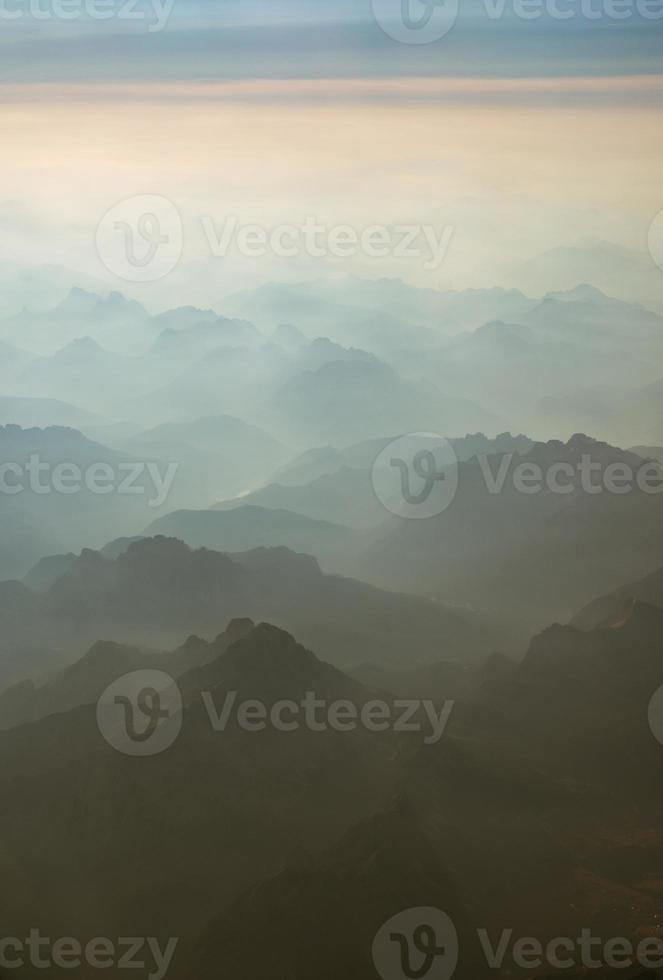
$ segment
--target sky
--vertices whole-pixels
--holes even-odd
[[[96,228],[107,209],[133,195],[160,195],[175,203],[185,227],[184,272],[146,289],[126,286],[158,306],[201,290],[213,271],[215,295],[271,278],[310,278],[326,274],[398,275],[417,283],[451,289],[499,281],[530,257],[558,245],[610,241],[645,252],[648,227],[662,207],[663,0],[437,0],[427,28],[403,33],[401,0],[241,0],[75,0],[0,0],[0,123],[3,135],[3,188],[0,197],[0,254],[5,264],[56,263],[108,280],[93,246]],[[237,256],[212,263],[203,219],[222,225],[229,215],[270,228],[314,217],[327,225],[348,224],[361,230],[373,224],[428,223],[454,232],[444,267],[426,271],[421,261],[373,260],[366,256],[251,260]],[[405,0],[413,17],[427,15],[421,0]]]
[[[424,44],[396,43],[382,27],[398,22],[400,0],[168,0],[133,0],[129,11],[126,0],[105,0],[114,17],[100,21],[84,14],[90,0],[70,0],[69,19],[36,19],[31,10],[45,18],[59,0],[3,0],[0,7],[7,11],[0,40],[3,82],[178,81],[261,78],[510,77],[514,78],[656,74],[660,71],[663,8],[658,0],[541,0],[541,9],[508,0],[445,0],[458,15],[453,26],[441,40]],[[414,14],[424,9],[420,0],[410,0]],[[165,12],[159,17],[153,3]]]

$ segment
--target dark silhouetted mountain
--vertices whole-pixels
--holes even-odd
[[[13,843],[2,859],[4,884],[0,908],[20,936],[35,916],[45,934],[64,935],[72,916],[84,934],[126,935],[129,922],[135,934],[182,937],[171,973],[175,980],[229,973],[249,979],[265,973],[280,980],[368,976],[373,938],[384,921],[406,908],[430,906],[445,910],[456,926],[462,948],[458,976],[471,980],[484,974],[475,930],[535,937],[576,936],[584,928],[599,936],[655,936],[660,907],[655,876],[663,854],[659,817],[663,796],[658,773],[661,751],[646,723],[649,698],[663,681],[663,611],[638,603],[621,628],[586,632],[556,625],[535,638],[521,666],[483,663],[469,693],[454,709],[449,730],[436,745],[393,732],[248,731],[231,721],[224,732],[214,732],[199,696],[207,689],[218,710],[229,690],[269,706],[282,699],[299,700],[309,691],[363,705],[376,693],[321,661],[289,635],[271,625],[239,624],[244,636],[209,660],[209,646],[192,637],[179,656],[208,658],[178,677],[185,703],[181,735],[171,748],[149,759],[131,759],[108,747],[97,730],[94,705],[84,706],[0,733],[0,835]],[[101,644],[66,676],[106,679],[108,662],[127,654]],[[26,685],[14,692],[17,703],[31,696]],[[177,863],[178,888],[168,887]]]
[[[159,537],[136,541],[113,560],[87,550],[43,593],[34,593],[18,583],[0,583],[0,625],[4,638],[3,658],[0,662],[0,683],[57,670],[79,657],[99,637],[134,646],[162,649],[181,643],[192,632],[214,637],[220,621],[247,616],[254,620],[268,620],[293,631],[332,663],[347,664],[371,660],[379,664],[418,664],[443,659],[469,662],[490,653],[492,642],[490,628],[474,617],[418,597],[386,593],[360,582],[323,574],[313,558],[283,549],[262,549],[230,556],[207,550],[193,551],[180,541]]]
[[[150,759],[130,759],[107,745],[96,726],[95,706],[85,706],[0,734],[0,788],[3,800],[0,824],[2,839],[12,839],[12,853],[2,858],[4,886],[0,909],[19,936],[36,920],[47,934],[60,935],[68,918],[84,936],[89,928],[98,936],[103,921],[109,934],[123,935],[132,920],[136,934],[183,937],[192,936],[255,882],[278,874],[298,847],[310,852],[331,846],[351,825],[386,805],[394,790],[393,772],[385,765],[394,746],[394,734],[320,732],[308,730],[251,732],[231,723],[225,732],[214,732],[202,702],[196,698],[184,713],[181,735],[171,749]],[[241,697],[261,698],[266,705],[284,697],[301,701],[308,691],[364,701],[371,693],[321,662],[280,631],[264,624],[216,658],[214,697],[222,699],[235,685]],[[166,852],[180,865],[176,890],[166,886],[173,873],[159,862]],[[190,964],[178,960],[171,974],[181,980],[192,974]],[[48,808],[49,834],[34,836]],[[182,688],[188,690],[193,674],[180,677]],[[48,765],[41,755],[46,743],[50,745]],[[75,867],[71,863],[72,845],[76,854]],[[96,888],[84,887],[94,878]]]
[[[210,642],[192,634],[179,648],[167,653],[156,653],[107,641],[98,641],[83,658],[61,672],[53,679],[37,687],[31,681],[21,682],[0,694],[0,728],[7,729],[81,706],[95,703],[109,685],[127,673],[139,670],[154,670],[165,671],[175,679],[188,672],[196,670],[217,659],[231,645],[251,633],[255,625],[249,620],[232,620],[224,632]]]
[[[526,455],[509,459],[496,454],[483,461],[483,470],[494,478],[505,462],[503,491],[490,492],[480,462],[474,459],[459,465],[459,488],[451,505],[440,515],[424,521],[395,521],[384,526],[384,534],[371,540],[368,551],[358,564],[357,575],[384,587],[413,590],[477,610],[504,615],[520,622],[526,634],[552,621],[568,621],[583,603],[660,567],[663,562],[662,495],[643,492],[634,482],[630,493],[585,492],[577,469],[585,455],[602,475],[610,463],[628,465],[635,474],[642,463],[640,458],[578,434],[567,443],[555,442],[535,445]],[[575,475],[570,493],[551,493],[544,481],[540,493],[520,493],[509,475],[518,464],[534,464],[545,475],[554,464],[570,464]]]
[[[305,980],[313,976],[325,980],[361,980],[374,974],[371,944],[384,923],[402,909],[424,907],[443,909],[453,922],[465,952],[456,975],[463,977],[488,975],[488,968],[479,966],[476,950],[468,955],[469,926],[458,883],[447,873],[407,804],[402,804],[351,829],[333,848],[314,856],[303,857],[276,877],[249,890],[208,926],[201,938],[195,959],[195,975],[202,980],[211,980],[221,973],[245,980],[268,975],[276,980]],[[263,938],[259,944],[250,940],[257,933]]]
[[[618,625],[631,616],[634,603],[641,602],[663,608],[663,567],[640,580],[617,589],[608,595],[595,599],[576,614],[570,623],[580,629],[589,630]]]

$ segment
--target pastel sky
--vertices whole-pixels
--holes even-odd
[[[0,10],[22,10],[22,16],[0,23],[0,123],[3,135],[3,189],[0,198],[1,251],[5,262],[56,262],[102,276],[92,245],[96,223],[112,204],[133,194],[162,194],[175,202],[188,229],[186,255],[192,269],[207,256],[199,225],[205,214],[220,223],[228,214],[269,225],[316,216],[325,223],[426,222],[455,227],[454,244],[442,278],[408,266],[288,263],[287,270],[266,262],[236,268],[227,262],[220,291],[273,276],[310,277],[322,273],[392,274],[434,285],[461,286],[499,281],[507,267],[556,245],[607,240],[645,252],[648,226],[663,204],[660,180],[663,158],[663,19],[645,19],[642,10],[663,12],[663,1],[609,0],[555,0],[558,9],[574,11],[569,19],[557,20],[542,1],[541,17],[526,20],[513,14],[513,0],[504,0],[504,16],[488,15],[501,0],[461,0],[457,22],[445,37],[424,45],[398,43],[382,29],[369,0],[175,0],[164,30],[150,32],[163,0],[136,0],[143,20],[36,19],[34,13],[62,0],[0,0]],[[380,15],[393,16],[395,0],[374,0]],[[585,16],[588,9],[605,11],[597,20]],[[116,13],[127,0],[107,0]],[[630,18],[614,18],[628,8]]]
[[[659,0],[609,0],[568,0],[547,0],[537,18],[523,19],[515,14],[512,0],[462,0],[454,28],[439,42],[424,45],[396,44],[380,27],[373,13],[394,18],[393,0],[334,0],[157,0],[173,6],[163,31],[151,32],[146,28],[154,23],[152,0],[136,0],[133,16],[144,14],[145,20],[93,20],[86,16],[68,20],[40,20],[27,16],[3,22],[0,34],[1,75],[4,82],[57,81],[199,80],[203,79],[433,77],[516,77],[654,74],[660,72],[663,29]],[[49,10],[49,0],[3,0],[3,9],[26,11],[31,3]],[[127,0],[112,0],[113,8],[118,13]],[[604,14],[592,20],[582,10]],[[557,19],[549,10],[562,12],[564,19]]]

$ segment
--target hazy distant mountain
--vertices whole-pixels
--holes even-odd
[[[355,547],[354,533],[348,528],[325,520],[315,520],[294,512],[250,505],[237,507],[237,501],[231,509],[222,510],[177,511],[160,518],[145,528],[146,536],[163,535],[177,537],[193,548],[207,547],[226,552],[236,552],[261,547],[285,547],[314,556],[326,567],[328,562],[337,571],[344,555]]]
[[[602,386],[580,390],[563,398],[544,398],[540,404],[541,414],[547,417],[550,424],[560,428],[579,421],[583,427],[605,438],[610,438],[627,445],[635,443],[657,443],[663,440],[663,417],[660,409],[663,402],[663,376],[655,382],[640,388]]]
[[[300,348],[306,346],[309,342],[305,336],[297,327],[290,323],[280,323],[276,328],[271,335],[271,341],[283,347],[295,350]]]
[[[527,284],[527,288],[536,295],[555,290],[570,290],[582,283],[589,283],[608,294],[615,295],[634,303],[643,303],[663,314],[663,286],[660,272],[648,253],[635,251],[606,241],[594,244],[577,246],[559,246],[525,262],[513,271],[513,281]]]
[[[79,403],[89,408],[111,415],[118,400],[118,379],[121,379],[123,395],[140,391],[145,383],[141,364],[138,359],[111,352],[101,347],[98,342],[87,335],[70,342],[51,356],[40,358],[21,373],[18,382],[26,392],[37,392],[46,397],[64,400],[74,392]]]
[[[89,336],[108,349],[119,352],[142,351],[153,341],[156,332],[149,315],[141,305],[116,292],[102,296],[74,287],[60,303],[51,310],[32,312],[26,309],[21,312],[0,322],[0,337],[37,353],[50,354],[80,337]]]
[[[263,339],[255,327],[247,321],[218,317],[212,320],[206,319],[186,327],[177,329],[171,326],[163,331],[158,337],[151,352],[158,357],[184,358],[193,361],[220,347],[256,346]]]
[[[584,428],[616,443],[640,438],[626,422],[619,428],[610,412],[589,417],[580,404],[583,390],[596,386],[629,386],[659,379],[663,370],[663,318],[641,307],[610,298],[591,286],[581,285],[567,292],[551,294],[508,321],[491,319],[475,330],[457,335],[430,352],[403,351],[397,362],[400,374],[410,380],[423,376],[448,394],[472,399],[500,414],[513,427],[523,427],[526,418],[528,429],[543,438],[559,437]]]
[[[99,547],[118,535],[139,533],[159,512],[159,496],[164,497],[160,507],[177,505],[177,472],[171,486],[176,489],[171,498],[165,489],[159,490],[158,486],[166,471],[165,463],[146,455],[121,453],[89,440],[75,429],[58,427],[24,429],[14,425],[0,426],[0,460],[20,469],[7,478],[9,486],[13,485],[19,492],[0,492],[0,517],[9,529],[0,557],[0,578],[22,578],[39,559],[50,554],[79,550],[84,547]],[[89,480],[102,466],[109,473],[102,485],[103,492],[96,492],[97,485]],[[158,478],[145,468],[148,462],[158,464]],[[40,467],[39,473],[29,475],[31,460]],[[59,484],[56,478],[60,467],[64,467]],[[123,491],[131,475],[131,490]]]
[[[369,471],[382,449],[402,433],[353,444],[339,450],[329,446],[309,449],[275,472],[272,482],[285,486],[302,486],[326,475],[334,473],[346,467]],[[534,446],[532,440],[522,435],[514,436],[506,432],[490,439],[480,432],[455,439],[449,440],[459,461],[466,460],[477,454],[496,452],[508,452],[523,453]]]
[[[24,371],[29,364],[35,360],[35,355],[0,341],[0,380],[5,386],[10,387],[15,383],[16,375]]]
[[[650,459],[657,460],[663,464],[663,447],[649,446],[635,446],[630,448],[628,452],[632,452],[645,459]]]
[[[77,559],[76,553],[71,552],[66,554],[50,555],[40,559],[23,578],[24,584],[31,590],[35,592],[42,592],[46,591],[73,566]]]
[[[433,431],[452,436],[475,430],[497,431],[498,421],[477,405],[465,399],[448,398],[430,382],[406,382],[385,364],[356,361],[332,361],[317,370],[303,373],[290,380],[277,392],[269,405],[269,415],[289,433],[308,445],[329,442],[340,445],[359,440],[379,437],[386,431]]]
[[[372,528],[384,523],[391,517],[376,495],[372,480],[372,466],[379,454],[392,439],[379,439],[357,444],[341,450],[327,449],[311,450],[303,454],[276,474],[276,481],[242,497],[217,504],[214,509],[224,510],[241,505],[251,505],[293,511],[318,520],[326,520],[358,528]],[[481,433],[451,441],[459,461],[466,460],[479,453],[509,452],[526,453],[534,444],[524,436],[513,437],[507,432],[490,441]]]
[[[213,309],[199,309],[190,305],[180,307],[162,312],[153,318],[155,325],[160,332],[170,331],[181,331],[203,324],[219,320],[219,315]]]
[[[566,443],[537,444],[528,453],[510,460],[497,453],[480,463],[473,459],[459,466],[459,488],[451,505],[440,515],[427,520],[396,521],[385,525],[385,533],[372,543],[358,565],[357,574],[386,587],[414,590],[452,602],[510,616],[531,628],[556,620],[567,621],[584,602],[663,565],[663,495],[643,493],[636,485],[629,494],[584,491],[578,468],[584,455],[602,474],[611,463],[627,465],[636,473],[641,462],[639,458],[581,435]],[[541,493],[519,493],[512,478],[516,465],[534,464],[544,476],[554,464],[562,464],[576,474],[569,493],[552,493],[543,482]],[[504,480],[501,492],[489,492],[489,482],[497,477],[502,464]]]
[[[358,528],[365,528],[380,525],[388,516],[376,496],[371,483],[370,472],[345,466],[332,473],[318,477],[304,486],[282,486],[278,484],[270,484],[241,498],[214,505],[214,509],[227,511],[239,504],[298,513],[315,520],[321,520]]]
[[[127,451],[137,455],[146,453],[166,461],[175,459],[181,461],[181,479],[186,485],[189,505],[204,506],[211,503],[215,497],[229,497],[244,491],[260,482],[289,455],[289,450],[265,431],[232,416],[221,415],[197,419],[186,423],[164,423],[122,442]]]
[[[18,425],[26,428],[35,427],[47,428],[51,426],[62,427],[73,427],[98,425],[103,421],[102,417],[86,411],[68,403],[46,398],[0,396],[0,423],[4,425]]]
[[[553,340],[567,338],[576,344],[599,349],[610,344],[635,352],[644,345],[661,353],[663,349],[663,317],[639,305],[616,299],[587,284],[582,284],[571,290],[547,294],[537,306],[518,318],[521,322],[528,325],[540,336]]]
[[[260,408],[277,382],[280,374],[289,364],[290,356],[287,351],[274,345],[263,345],[256,349],[245,347],[217,347],[193,363],[184,363],[171,379],[140,396],[126,401],[119,406],[118,413],[151,425],[174,421],[178,422],[191,421],[201,417],[228,414],[259,424]],[[166,363],[173,365],[178,361],[168,358]],[[274,429],[266,418],[268,431]]]
[[[322,332],[334,339],[345,341],[346,337],[339,337],[335,331],[364,323],[359,342],[364,343],[369,334],[367,313],[377,313],[400,322],[402,341],[400,346],[421,346],[423,327],[438,331],[443,335],[480,325],[492,316],[510,316],[524,312],[533,302],[516,290],[489,289],[448,292],[418,288],[397,279],[368,280],[348,277],[334,280],[321,280],[293,285],[271,283],[227,298],[224,306],[235,315],[242,315],[273,330],[283,320],[293,323],[309,335]],[[377,320],[372,328],[376,344],[380,343]],[[419,336],[419,342],[412,342],[408,336],[411,329]],[[394,346],[392,340],[385,346]]]

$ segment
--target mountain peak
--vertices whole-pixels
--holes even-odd
[[[89,292],[79,287],[72,287],[67,295],[56,308],[58,312],[66,314],[78,315],[91,313],[100,301],[101,297],[94,293]]]

